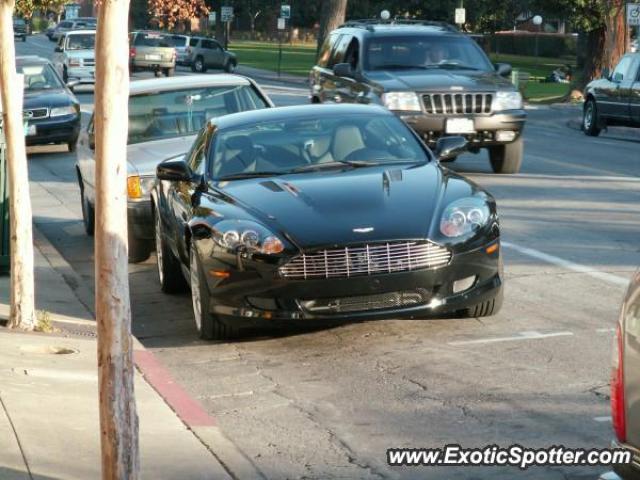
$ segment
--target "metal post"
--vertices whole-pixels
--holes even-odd
[[[282,30],[278,30],[279,44],[278,65],[277,71],[278,75],[280,79],[281,73],[282,51]]]

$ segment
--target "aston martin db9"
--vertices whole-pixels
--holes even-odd
[[[152,193],[159,279],[165,293],[191,289],[195,322],[202,339],[237,337],[246,328],[269,321],[280,324],[298,322],[305,324],[357,318],[418,318],[446,316],[477,317],[495,314],[502,304],[502,276],[498,217],[493,197],[477,185],[443,167],[438,160],[461,154],[467,143],[462,137],[441,138],[433,154],[409,127],[382,107],[351,105],[322,105],[268,109],[227,115],[207,121],[187,154],[167,159],[157,166],[157,182]]]

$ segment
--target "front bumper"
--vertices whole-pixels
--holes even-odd
[[[633,472],[636,477],[631,478],[640,478],[640,449],[633,447],[630,445],[621,443],[614,439],[611,443],[611,449],[617,449],[622,448],[631,451],[633,456],[632,463],[628,465],[614,466],[614,472],[624,475],[625,474],[629,474],[629,472]],[[624,476],[624,480],[628,479]]]
[[[259,271],[233,270],[225,280],[209,276],[208,281],[211,294],[210,313],[250,320],[266,320],[285,323],[296,321],[307,323],[317,320],[323,321],[353,319],[417,318],[440,317],[452,315],[493,299],[501,295],[503,280],[500,265],[500,254],[499,249],[487,254],[486,247],[499,241],[494,239],[479,249],[454,254],[449,264],[439,268],[342,278],[311,280],[293,280],[281,278],[274,267]],[[325,312],[312,311],[305,307],[308,301],[316,300],[322,303],[358,298],[374,298],[399,292],[414,292],[418,290],[425,294],[424,301],[414,304],[387,308],[363,309],[359,311],[339,311]],[[203,259],[205,272],[229,271],[229,262],[212,255]],[[468,289],[457,293],[453,292],[453,282],[475,275],[475,283]]]
[[[27,146],[61,143],[75,142],[79,134],[80,128],[80,115],[70,115],[58,117],[28,121],[29,125],[35,125],[37,132],[33,135],[28,135],[25,137]]]
[[[394,112],[422,137],[427,144],[432,145],[441,137],[445,135],[447,118],[469,118],[474,120],[475,133],[462,135],[469,141],[470,145],[479,147],[505,144],[515,140],[522,134],[527,115],[525,110],[512,110],[486,115],[449,116],[440,114],[431,115],[420,112]],[[499,131],[511,131],[516,133],[515,138],[509,141],[498,141],[495,134]],[[453,133],[449,135],[458,135]]]
[[[140,239],[144,239],[149,240],[154,238],[154,228],[152,210],[150,201],[146,200],[147,201],[128,201],[127,205],[128,227],[133,237]]]
[[[84,66],[80,67],[67,67],[67,74],[70,79],[76,79],[83,83],[95,83],[95,66]]]
[[[130,67],[140,70],[141,69],[154,70],[152,71],[175,67],[175,62],[160,61],[150,60],[151,61],[144,60],[140,60],[136,59],[130,63]]]

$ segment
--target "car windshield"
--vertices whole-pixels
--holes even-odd
[[[476,42],[469,38],[462,36],[440,35],[427,35],[423,36],[394,36],[373,38],[369,43],[365,60],[365,70],[410,69],[468,69],[486,71],[493,71],[492,64]]]
[[[24,75],[24,87],[26,91],[32,91],[63,88],[63,86],[50,64],[43,64],[41,65],[21,65],[17,66],[17,73]]]
[[[333,117],[309,117],[267,122],[220,131],[216,136],[211,171],[212,177],[218,180],[256,176],[363,167],[394,163],[413,163],[429,161],[429,155],[403,122],[391,115],[378,115],[368,114],[337,115]]]
[[[67,46],[67,50],[95,49],[95,34],[75,34],[68,36]]]
[[[239,86],[220,86],[200,88],[184,89],[131,96],[129,100],[129,116],[128,143],[132,144],[174,137],[194,135],[204,126],[205,122],[215,117],[243,111],[261,109],[269,106],[251,85],[241,85]]]
[[[13,19],[13,25],[18,26],[25,26],[26,24],[24,20],[22,19]]]
[[[172,47],[174,46],[172,38],[169,36],[157,33],[138,33],[135,38],[134,43],[135,46],[148,47]]]

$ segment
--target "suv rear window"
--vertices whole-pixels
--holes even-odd
[[[153,33],[138,33],[135,38],[134,43],[135,46],[158,47],[173,47],[173,43],[172,38],[161,34]]]
[[[365,62],[365,69],[370,70],[401,69],[455,69],[489,71],[493,71],[493,66],[476,42],[466,37],[445,35],[427,35],[423,36],[388,36],[374,38],[370,40],[366,49]]]
[[[178,47],[186,47],[188,43],[189,39],[187,36],[179,35],[173,35],[172,34],[171,39],[173,42],[173,46]]]
[[[195,47],[198,45],[199,39],[197,38],[191,38],[188,46]]]

